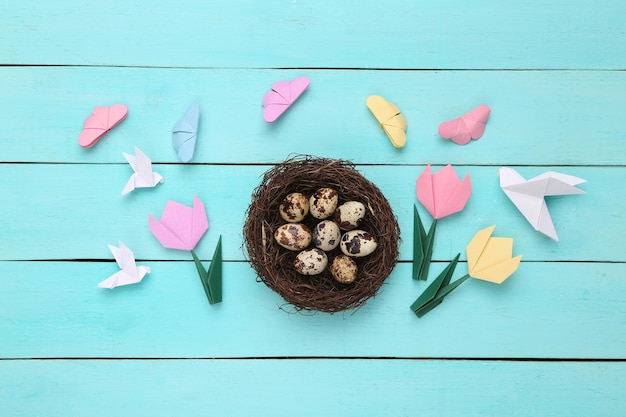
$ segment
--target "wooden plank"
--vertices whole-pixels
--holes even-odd
[[[626,140],[623,125],[623,92],[626,85],[626,72],[584,71],[423,71],[205,70],[98,68],[44,68],[0,67],[0,95],[11,99],[0,114],[0,132],[7,140],[0,142],[0,162],[124,162],[120,152],[130,152],[136,144],[156,162],[179,162],[171,144],[171,128],[192,102],[197,101],[201,108],[200,134],[194,163],[273,163],[281,161],[290,153],[301,153],[352,160],[364,164],[410,164],[597,165],[623,165]],[[275,123],[269,124],[262,120],[262,96],[274,81],[301,76],[308,75],[313,83],[296,104]],[[492,111],[484,137],[466,146],[459,146],[438,136],[438,123],[460,116],[481,103],[490,104]],[[118,102],[129,106],[129,117],[93,148],[84,150],[76,143],[84,120],[96,105],[108,105]],[[409,122],[407,146],[400,150],[393,147],[365,105],[366,98],[371,94],[381,94],[399,105]]]
[[[0,53],[3,64],[72,65],[283,68],[288,67],[377,68],[528,69],[624,69],[626,56],[620,53],[626,40],[623,28],[623,4],[613,0],[584,1],[562,0],[516,2],[503,7],[498,1],[489,0],[470,3],[461,0],[398,2],[392,6],[378,2],[346,1],[339,3],[331,1],[256,2],[251,0],[233,3],[218,1],[149,4],[116,0],[100,4],[86,4],[73,0],[42,3],[32,0],[0,3],[0,15],[4,17]]]
[[[295,314],[282,298],[255,280],[254,272],[244,262],[225,262],[224,267],[224,302],[213,306],[208,304],[192,262],[140,262],[153,270],[140,284],[108,290],[97,288],[97,283],[117,270],[113,262],[0,262],[2,290],[0,294],[0,358],[243,358],[278,357],[528,358],[557,358],[626,359],[625,320],[626,263],[567,263],[523,262],[518,271],[501,285],[472,280],[464,283],[439,306],[419,320],[408,307],[428,285],[411,279],[411,264],[403,263],[398,265],[377,296],[358,311],[334,314]],[[465,274],[466,266],[460,263],[454,279]],[[443,264],[434,264],[433,271],[442,270]]]
[[[90,416],[138,416],[149,412],[153,417],[179,415],[278,416],[374,416],[454,415],[473,416],[508,415],[517,410],[537,416],[567,415],[572,417],[598,415],[605,417],[622,416],[626,404],[622,389],[626,381],[626,365],[622,363],[588,362],[577,363],[472,361],[354,360],[269,360],[97,361],[0,361],[0,401],[6,414],[16,417],[37,415]]]
[[[11,196],[11,203],[4,205],[0,238],[0,260],[112,259],[106,244],[116,244],[120,239],[133,250],[139,259],[175,260],[190,260],[189,253],[163,248],[148,230],[148,213],[159,218],[169,198],[191,206],[194,195],[198,195],[205,203],[211,225],[208,234],[199,244],[198,251],[203,257],[211,256],[219,235],[224,235],[223,252],[226,260],[243,260],[242,240],[245,212],[251,202],[251,194],[268,166],[154,165],[155,170],[164,176],[165,182],[154,189],[141,189],[121,198],[120,193],[132,171],[127,164],[112,165],[0,164],[0,177],[13,179],[0,183],[0,195]],[[522,176],[531,177],[551,169],[586,178],[589,182],[580,186],[590,194],[585,195],[554,197],[549,200],[550,211],[560,237],[559,243],[534,230],[500,189],[498,179],[498,167],[456,166],[459,175],[471,174],[474,193],[463,212],[442,219],[438,224],[434,260],[448,260],[464,248],[478,230],[497,223],[496,236],[515,237],[515,252],[524,254],[524,259],[530,261],[601,261],[624,262],[623,237],[626,233],[626,223],[623,210],[626,196],[615,192],[615,185],[626,182],[626,169],[618,167],[528,167],[520,169]],[[415,198],[415,181],[424,168],[420,166],[358,166],[363,175],[379,187],[390,203],[398,219],[402,241],[399,254],[403,260],[412,260],[413,206],[418,205],[426,225],[430,226],[431,218]]]

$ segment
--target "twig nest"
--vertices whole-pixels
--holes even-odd
[[[332,313],[357,308],[375,295],[398,261],[400,232],[396,218],[388,202],[378,188],[359,173],[352,163],[344,160],[299,156],[276,165],[265,173],[259,186],[254,190],[244,226],[244,243],[251,265],[257,273],[259,280],[278,293],[297,310],[312,310]],[[354,253],[358,237],[360,257],[344,255],[339,245],[332,248],[330,234],[328,238],[315,227],[325,223],[324,230],[332,223],[330,219],[338,205],[349,202],[360,202],[365,209],[357,229],[346,242],[346,251]],[[309,198],[309,215],[299,222],[286,224],[278,207],[292,193],[299,193]],[[291,238],[302,231],[288,228],[299,225],[313,231],[310,244],[305,247]],[[308,275],[308,271],[317,272],[323,263],[315,264],[319,258],[324,258],[319,254],[324,254],[327,263],[321,271],[313,275]],[[274,239],[263,239],[274,232]]]

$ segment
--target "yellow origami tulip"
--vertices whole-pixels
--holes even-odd
[[[490,237],[496,225],[486,228],[477,232],[466,248],[469,275],[474,278],[483,280],[499,284],[508,278],[518,268],[522,255],[512,258],[513,238]]]
[[[496,225],[478,231],[466,248],[468,263],[468,273],[455,281],[451,282],[460,254],[460,252],[450,263],[415,301],[410,308],[420,318],[440,304],[447,295],[470,277],[488,281],[494,283],[500,284],[516,271],[523,255],[512,257],[513,238],[490,237]]]

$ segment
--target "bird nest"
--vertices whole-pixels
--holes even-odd
[[[376,186],[361,175],[350,161],[303,156],[298,156],[285,161],[266,171],[260,184],[253,192],[252,201],[246,213],[246,219],[243,232],[249,261],[261,281],[281,296],[298,311],[302,310],[319,311],[333,313],[360,307],[371,297],[375,295],[398,261],[400,232],[397,220],[387,200]],[[285,223],[279,212],[279,205],[289,193],[299,192],[308,197],[322,187],[334,188],[339,194],[339,204],[349,201],[358,201],[366,205],[366,214],[358,228],[366,231],[375,237],[378,246],[370,255],[355,259],[358,269],[356,279],[351,284],[343,284],[334,279],[328,268],[318,275],[309,276],[296,273],[294,262],[297,252],[284,249],[274,240],[274,231]],[[319,220],[309,217],[301,222],[312,230]],[[327,253],[329,260],[342,252],[337,248]]]

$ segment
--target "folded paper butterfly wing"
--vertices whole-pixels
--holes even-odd
[[[83,130],[79,136],[79,146],[86,148],[90,148],[108,132],[126,118],[128,111],[127,107],[124,105],[117,104],[110,106],[99,106],[95,108],[90,116],[88,116],[83,125]]]
[[[85,120],[83,124],[83,129],[79,136],[79,144],[81,147],[88,148],[93,146],[108,130],[107,119],[108,121],[108,107],[104,106],[98,106],[93,111]]]
[[[480,105],[463,116],[461,118],[464,122],[467,130],[472,139],[478,139],[484,134],[486,123],[490,113],[490,108],[485,105]]]
[[[443,137],[451,140],[460,145],[464,145],[470,142],[471,136],[464,123],[460,118],[459,118],[453,120],[447,121],[440,124],[438,130],[439,135]]]
[[[408,125],[406,118],[401,112],[398,106],[393,103],[386,101],[382,96],[376,95],[372,95],[367,98],[366,105],[377,120],[381,127],[388,137],[395,148],[400,148],[406,145],[406,132]]]
[[[403,114],[397,114],[387,121],[388,122],[383,123],[382,127],[385,132],[390,140],[393,146],[397,148],[401,148],[405,146],[407,137],[406,134],[407,124],[407,120]]]
[[[441,123],[438,130],[440,136],[451,140],[460,145],[464,145],[468,143],[473,139],[479,139],[484,133],[486,122],[490,113],[490,108],[485,105],[480,105],[464,115],[458,118]]]
[[[289,84],[289,94],[288,101],[293,104],[303,93],[310,85],[310,80],[306,77],[299,77],[292,80]]]
[[[399,108],[394,104],[387,101],[381,96],[375,95],[367,97],[366,104],[370,110],[377,120],[381,125],[386,122],[394,116],[400,113]]]
[[[300,77],[290,81],[283,81],[275,82],[272,86],[272,90],[267,92],[266,93],[263,98],[263,104],[264,108],[263,115],[265,121],[271,123],[278,119],[300,96],[308,87],[311,84],[307,77]]]
[[[276,120],[286,111],[290,104],[284,97],[272,90],[266,93],[263,98],[263,107],[264,105],[263,116],[265,121],[270,123]]]
[[[197,132],[199,120],[199,106],[197,103],[193,103],[188,109],[183,117],[174,125],[173,129],[172,144],[182,162],[189,162],[193,157],[194,152],[197,139]]]

